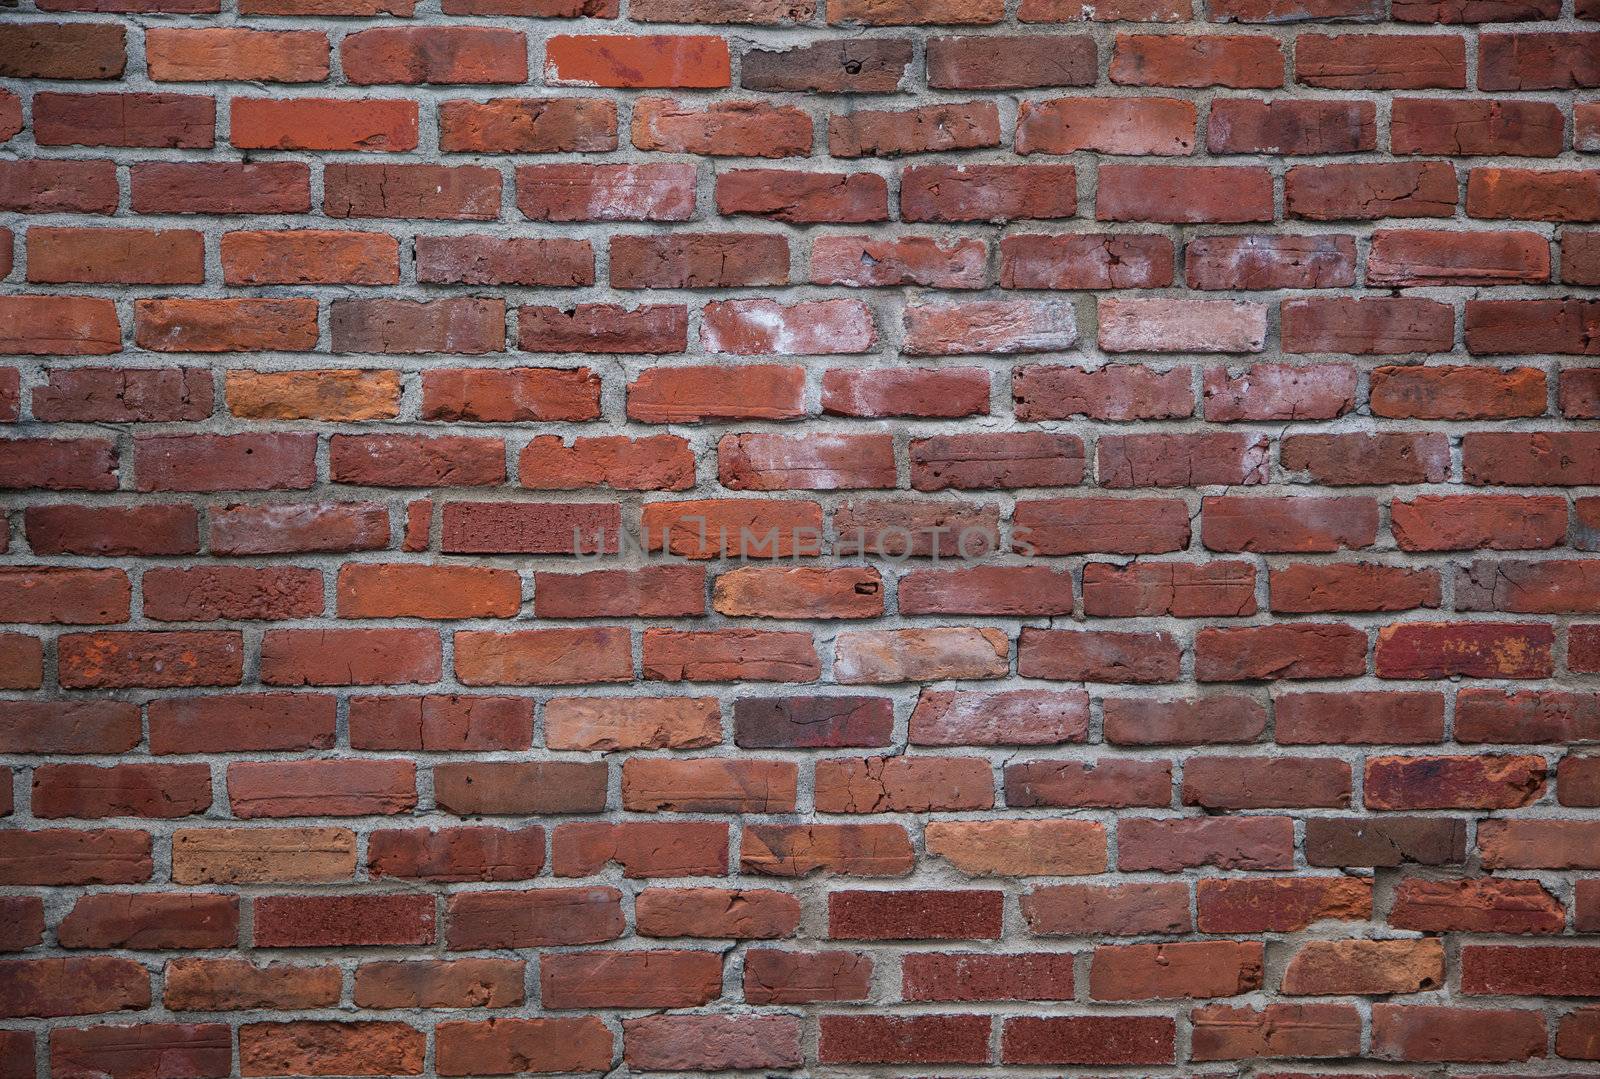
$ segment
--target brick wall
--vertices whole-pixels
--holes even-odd
[[[0,1079],[718,1071],[829,1075],[1378,1073],[1413,1077],[1586,1071],[1599,1052],[1600,892],[1600,5],[1594,0],[732,0],[386,0],[382,0],[22,0],[0,24],[0,950]]]

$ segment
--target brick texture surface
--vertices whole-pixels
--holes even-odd
[[[1358,1076],[1408,1079],[1593,1073],[1600,1039],[1600,3],[1555,0],[17,0],[0,18],[0,1079],[567,1074]]]

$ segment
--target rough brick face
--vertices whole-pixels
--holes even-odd
[[[1600,5],[1583,0],[628,0],[19,0],[0,17],[0,896],[0,1078],[717,1073],[1232,1076],[1577,1074],[1600,1053],[1600,340]]]

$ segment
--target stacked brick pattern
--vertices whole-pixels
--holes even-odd
[[[1600,886],[1600,70],[1600,5],[1592,0],[453,0],[43,0],[39,0],[0,15],[0,804],[0,1078],[768,1071],[823,1075],[1579,1074],[1599,1060]],[[778,538],[749,561],[726,558],[741,528]]]

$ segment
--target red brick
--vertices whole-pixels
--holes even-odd
[[[544,618],[615,617],[665,617],[705,614],[705,571],[697,566],[646,566],[638,570],[600,570],[574,574],[536,572],[534,576],[535,612]]]
[[[151,836],[146,832],[118,829],[60,829],[14,830],[0,831],[0,882],[9,885],[53,886],[99,884],[132,884],[149,882],[153,872]]]
[[[418,103],[394,99],[367,99],[356,102],[329,98],[235,98],[231,104],[230,141],[237,149],[341,150],[395,152],[416,149],[418,138]]]
[[[802,912],[798,898],[786,892],[760,889],[674,888],[648,888],[637,895],[635,901],[638,933],[650,937],[694,937],[718,939],[771,939],[790,935],[798,926]],[[746,952],[747,968],[759,952]]]
[[[276,895],[254,898],[254,942],[257,947],[306,947],[403,945],[432,944],[434,937],[434,902],[430,895],[352,895],[348,896]]]
[[[1018,420],[1067,419],[1081,414],[1099,420],[1118,421],[1180,418],[1192,415],[1194,407],[1190,370],[1183,367],[1160,373],[1145,367],[1117,364],[1089,371],[1073,367],[1034,364],[1013,369],[1012,393]]]
[[[340,970],[331,966],[302,966],[285,963],[272,963],[257,968],[247,960],[229,959],[177,958],[168,962],[164,970],[166,986],[164,1003],[174,1010],[238,1010],[256,1008],[306,1008],[333,1005],[340,995]]]
[[[1188,884],[1156,882],[1105,886],[1078,884],[1051,885],[1033,889],[1021,898],[1021,909],[1030,931],[1036,935],[1081,936],[1133,936],[1157,933],[1186,932],[1192,928]]]
[[[204,764],[129,764],[104,767],[74,764],[44,765],[34,769],[31,802],[34,814],[42,819],[67,818],[139,817],[173,819],[203,812],[212,805],[210,767]]]
[[[55,624],[112,624],[128,621],[131,592],[126,573],[115,569],[81,569],[66,567],[0,566],[0,586],[6,598],[0,602],[0,613],[8,622]]]
[[[1291,236],[1255,234],[1242,236],[1196,237],[1185,246],[1185,277],[1191,288],[1210,290],[1347,287],[1355,283],[1355,238],[1337,235]]]
[[[741,85],[748,89],[783,92],[846,93],[889,93],[897,89],[912,59],[912,42],[902,39],[865,38],[853,36],[782,50],[751,49],[741,57]]]
[[[415,766],[408,762],[368,760],[315,760],[294,762],[234,762],[227,767],[227,783],[231,810],[237,818],[316,816],[365,816],[403,813],[416,806]]]
[[[204,245],[200,233],[189,230],[88,229],[35,226],[28,231],[27,277],[30,282],[45,283],[85,282],[89,283],[198,284],[204,281]]]
[[[980,1063],[987,1061],[991,1019],[986,1015],[862,1016],[835,1014],[821,1016],[818,1057],[825,1064],[929,1063],[933,1064]]]
[[[425,487],[451,482],[460,486],[485,486],[498,484],[505,479],[504,448],[501,439],[448,436],[432,438],[397,435],[334,435],[329,442],[330,473],[334,482],[367,486],[392,487]],[[446,505],[447,518],[452,504]]]
[[[58,639],[58,679],[64,688],[117,688],[136,687],[159,688],[239,684],[242,676],[243,646],[238,631],[187,632],[173,631],[164,632],[130,631],[120,632],[66,634]]]
[[[677,305],[646,305],[630,310],[619,305],[601,304],[580,304],[572,309],[527,306],[518,308],[519,334],[518,347],[529,352],[632,353],[661,354],[682,352],[687,349],[687,309]]]
[[[519,368],[504,369],[455,369],[431,370],[423,372],[422,417],[427,420],[488,422],[581,421],[599,417],[600,377],[589,369]]]
[[[1600,178],[1588,170],[1539,170],[1485,167],[1471,169],[1467,191],[1467,208],[1469,217],[1495,219],[1504,218],[1563,222],[1600,220],[1594,201],[1600,193]]]
[[[426,1034],[404,1023],[370,1022],[301,1021],[253,1023],[239,1027],[239,1054],[241,1073],[246,1076],[267,1076],[291,1073],[316,1075],[364,1073],[395,1075],[417,1075],[422,1073]]]
[[[354,998],[357,1006],[374,1008],[459,1007],[502,1007],[522,1003],[524,965],[520,961],[500,959],[461,959],[452,961],[379,961],[363,963],[356,971]]]
[[[744,990],[746,1002],[753,1004],[790,1004],[829,1001],[866,1000],[873,968],[872,958],[864,954],[838,950],[799,952],[789,952],[767,949],[752,949],[746,952]]]
[[[1084,498],[1041,501],[1018,501],[1014,516],[1016,546],[1019,551],[1051,555],[1086,553],[1116,553],[1123,554],[1162,553],[1181,550],[1190,544],[1190,521],[1186,505],[1178,499],[1116,499]]]
[[[1108,76],[1117,84],[1192,87],[1278,88],[1284,84],[1284,61],[1278,41],[1264,35],[1236,35],[1232,36],[1119,34],[1116,39]]]
[[[550,1008],[639,1007],[692,1007],[706,1003],[720,995],[722,976],[722,955],[712,951],[659,950],[643,952],[566,953],[543,956],[540,973],[543,1004]]]
[[[1305,840],[1307,864],[1325,866],[1395,867],[1408,862],[1430,865],[1460,864],[1466,858],[1466,829],[1463,821],[1426,817],[1368,817],[1316,818],[1307,820]]]
[[[1375,540],[1378,526],[1376,501],[1366,497],[1315,498],[1294,496],[1284,497],[1205,496],[1202,513],[1202,541],[1209,550],[1227,552],[1245,551],[1268,552],[1326,552],[1371,546]]]
[[[892,709],[888,698],[830,696],[806,698],[739,698],[734,705],[735,738],[738,745],[747,748],[768,748],[785,747],[810,748],[887,745],[893,723]]]
[[[189,352],[310,351],[317,345],[317,301],[309,299],[155,299],[135,301],[135,340],[140,346],[159,352]]]
[[[745,825],[740,835],[740,870],[745,873],[798,879],[822,870],[832,875],[878,877],[903,876],[913,869],[914,856],[910,840],[899,824],[814,824],[806,825]]]
[[[680,164],[645,164],[637,165],[547,165],[518,167],[516,174],[518,208],[532,220],[565,221],[606,220],[686,220],[693,215],[695,202],[693,166]]]
[[[387,545],[389,534],[388,508],[372,503],[273,503],[257,505],[227,505],[211,509],[209,542],[214,554],[264,554],[377,549]]]
[[[483,27],[384,27],[359,31],[343,38],[340,47],[342,71],[351,83],[361,85],[385,83],[438,84],[523,83],[527,78],[526,42],[521,32]]]
[[[0,347],[9,353],[24,355],[106,355],[121,351],[121,332],[117,313],[111,301],[87,297],[31,295],[0,297]]]
[[[622,823],[577,823],[558,826],[552,846],[555,876],[588,876],[600,872],[609,863],[620,865],[623,876],[632,878],[653,877],[720,876],[728,873],[728,825],[718,822],[628,822]]]
[[[941,152],[998,146],[1000,141],[999,112],[991,101],[929,105],[906,111],[859,110],[830,116],[828,126],[829,153],[834,157],[893,156],[916,153]],[[802,153],[809,149],[808,136],[800,148]]]
[[[728,761],[716,758],[657,760],[639,758],[625,761],[622,771],[622,808],[634,812],[763,813],[791,813],[796,808],[797,766],[790,762],[751,760]]]
[[[818,503],[798,500],[756,499],[712,499],[675,502],[658,502],[647,505],[640,519],[648,550],[666,550],[679,557],[702,559],[731,555],[759,558],[784,558],[821,553],[821,511]]]
[[[1183,804],[1201,806],[1211,810],[1225,809],[1321,807],[1341,808],[1348,805],[1351,797],[1351,772],[1348,763],[1330,758],[1296,757],[1265,758],[1254,757],[1194,757],[1185,763],[1181,794]]]
[[[545,831],[537,826],[509,829],[468,826],[442,829],[385,829],[371,834],[368,846],[368,871],[376,879],[384,876],[435,881],[506,881],[533,878],[545,862]]]
[[[1092,617],[1223,617],[1255,613],[1255,569],[1244,563],[1222,562],[1205,565],[1164,562],[1137,562],[1121,567],[1106,563],[1087,563],[1083,571],[1084,613]]]
[[[642,1069],[683,1070],[699,1069],[716,1070],[743,1068],[792,1068],[802,1063],[800,1018],[780,1015],[713,1016],[651,1016],[623,1021],[624,1050],[627,1063]]]
[[[1450,163],[1429,161],[1295,166],[1286,172],[1284,185],[1286,206],[1291,217],[1315,220],[1365,220],[1386,217],[1452,217],[1458,202],[1456,169]]]
[[[1266,169],[1254,167],[1135,165],[1101,165],[1095,208],[1097,221],[1138,221],[1175,223],[1272,221],[1273,181]]]
[[[1366,283],[1390,286],[1530,284],[1550,280],[1550,260],[1548,240],[1532,232],[1449,233],[1432,231],[1381,230],[1373,234],[1368,260]]]
[[[626,629],[601,627],[592,629],[541,629],[502,633],[482,631],[460,631],[455,634],[456,677],[466,685],[558,685],[626,681],[632,678],[633,665],[629,648],[630,635]]]
[[[1478,849],[1484,868],[1572,868],[1591,869],[1600,868],[1600,859],[1594,852],[1594,824],[1590,820],[1489,820],[1480,823],[1478,831]]]
[[[1389,914],[1389,923],[1398,928],[1430,932],[1561,933],[1566,927],[1566,914],[1561,904],[1536,881],[1487,877],[1443,880],[1408,877],[1399,882]]]
[[[846,223],[882,221],[888,217],[888,190],[884,178],[870,173],[830,173],[764,169],[744,169],[721,173],[716,179],[715,198],[718,211],[724,215],[750,214],[796,224],[821,222]]]
[[[1263,946],[1258,942],[1207,941],[1197,942],[1100,946],[1093,951],[1089,995],[1096,1000],[1137,1000],[1171,998],[1205,998],[1237,995],[1262,986]]]
[[[744,681],[802,682],[816,680],[821,670],[811,633],[736,629],[700,631],[684,631],[650,628],[643,635],[643,671],[645,678],[666,681]]]
[[[1404,623],[1386,627],[1379,632],[1375,652],[1375,671],[1380,678],[1412,678],[1433,679],[1458,676],[1489,678],[1547,678],[1552,670],[1553,630],[1545,624],[1467,623]]]
[[[1446,154],[1466,156],[1512,155],[1530,157],[1553,157],[1559,155],[1564,145],[1564,122],[1560,110],[1550,103],[1507,100],[1460,99],[1454,100],[1398,98],[1393,102],[1391,120],[1391,147],[1394,154]],[[1482,216],[1473,210],[1474,196],[1469,186],[1468,199],[1469,215]]]
[[[910,449],[912,487],[921,491],[955,489],[1071,486],[1083,479],[1082,443],[1076,436],[1021,432],[1013,434],[987,434],[957,435],[913,440]]]
[[[908,417],[957,417],[989,413],[990,374],[980,368],[912,369],[864,369],[834,368],[825,370],[822,381],[822,405],[824,413],[864,418]]]
[[[674,233],[667,235],[616,235],[610,240],[610,278],[613,288],[715,288],[782,285],[788,281],[790,255],[786,238],[763,233],[719,233],[697,234]]]
[[[1197,115],[1195,104],[1181,99],[1157,97],[1118,98],[1066,97],[1033,102],[1025,100],[1019,107],[1016,135],[1016,149],[1019,154],[1068,154],[1082,150],[1121,155],[1187,155],[1195,146]]]
[[[614,1050],[612,1033],[596,1016],[541,1019],[498,1018],[479,1022],[449,1022],[438,1025],[436,1036],[437,1067],[443,1075],[506,1074],[533,1069],[544,1071],[604,1071],[610,1064]]]
[[[1392,526],[1397,544],[1404,550],[1532,549],[1560,545],[1567,531],[1567,507],[1564,499],[1547,496],[1484,495],[1419,496],[1409,501],[1396,500],[1391,504]]]
[[[285,693],[259,693],[236,695],[157,699],[148,704],[151,752],[159,754],[197,752],[262,751],[331,748],[334,740],[336,702],[331,696]]]
[[[1594,460],[1591,431],[1562,431],[1536,434],[1521,434],[1490,432],[1467,434],[1463,439],[1463,472],[1466,482],[1473,484],[1495,483],[1518,486],[1533,485],[1565,485],[1589,483]]]
[[[1323,920],[1361,921],[1372,918],[1372,884],[1363,878],[1324,876],[1286,879],[1205,879],[1197,883],[1198,928],[1207,933],[1295,933]]]
[[[730,86],[730,62],[727,42],[721,37],[700,35],[646,36],[553,35],[546,43],[545,79],[548,84],[632,88],[717,88]]]
[[[228,27],[196,28],[151,28],[145,35],[146,68],[153,80],[182,82],[235,81],[300,83],[324,81],[329,73],[329,45],[325,33],[310,30],[270,31]]]
[[[828,934],[831,939],[883,940],[952,939],[999,939],[1003,896],[998,890],[969,889],[946,891],[926,890],[872,891],[868,890],[833,890],[828,897]]]
[[[1413,1061],[1483,1062],[1517,1061],[1543,1055],[1546,1043],[1545,1021],[1539,1012],[1513,1009],[1482,1009],[1375,1004],[1373,1008],[1372,1031],[1373,1055],[1381,1059]]]
[[[139,162],[130,167],[131,207],[137,213],[205,213],[222,214],[303,212],[310,209],[310,169],[306,164],[295,162],[229,163],[189,162]]]
[[[1449,443],[1441,433],[1397,433],[1376,434],[1318,435],[1295,435],[1284,438],[1280,450],[1280,462],[1286,471],[1306,473],[1315,482],[1332,486],[1349,485],[1437,483],[1447,480],[1450,470]]]
[[[266,631],[261,644],[261,682],[270,685],[360,685],[434,683],[440,675],[440,646],[436,631],[429,629],[286,629]]]
[[[1007,806],[1013,808],[1045,806],[1086,806],[1119,808],[1134,806],[1168,807],[1172,800],[1171,763],[1163,761],[1137,761],[1106,758],[1087,762],[1069,761],[1028,761],[1005,765],[1004,780]]]
[[[25,690],[41,688],[43,679],[43,644],[38,638],[24,633],[0,633],[0,688]]]
[[[1147,1015],[1097,1016],[1069,1017],[1020,1017],[1004,1019],[1002,1029],[1001,1060],[1009,1064],[1170,1065],[1175,1059],[1175,1023],[1170,1017]]]
[[[439,105],[440,149],[447,152],[513,153],[579,153],[608,151],[618,148],[616,103],[593,98],[517,98],[503,97],[481,102],[462,99],[443,100]]]
[[[0,74],[8,78],[78,80],[114,79],[121,76],[125,67],[124,28],[113,23],[67,23],[28,22],[13,24],[5,49],[0,50]]]
[[[1077,213],[1076,172],[1072,165],[925,165],[906,168],[901,175],[900,204],[903,221],[964,222],[1067,218]]]
[[[645,423],[685,423],[722,419],[792,419],[804,414],[804,373],[801,367],[757,364],[732,367],[652,367],[627,386],[628,417]]]
[[[219,491],[301,489],[313,486],[316,436],[305,434],[242,434],[234,435],[185,435],[140,437],[134,441],[134,471],[138,489],[145,491]]]
[[[1405,610],[1420,607],[1437,607],[1440,602],[1440,586],[1438,572],[1364,563],[1318,565],[1294,565],[1272,570],[1270,582],[1271,610],[1288,613],[1322,613],[1346,611]]]
[[[1268,1057],[1336,1058],[1358,1055],[1361,1049],[1362,1019],[1355,1006],[1336,1004],[1281,1004],[1268,1004],[1261,1008],[1212,1005],[1195,1008],[1191,1013],[1191,1058],[1196,1061],[1241,1060]]]
[[[1230,629],[1208,628],[1200,630],[1195,639],[1196,678],[1201,682],[1352,677],[1365,673],[1366,632],[1341,624],[1300,622],[1267,626]]]
[[[1275,738],[1281,744],[1422,744],[1443,741],[1445,703],[1443,694],[1426,692],[1311,692],[1282,694],[1274,698]]]
[[[584,888],[543,888],[531,891],[473,891],[452,895],[446,903],[447,945],[451,950],[540,947],[594,943],[618,938],[624,930],[619,891],[609,887]]]
[[[926,42],[928,86],[941,89],[1005,90],[1057,86],[1081,86],[1094,84],[1097,64],[1095,43],[1088,35],[1014,35],[998,36],[932,37]]]
[[[905,614],[989,614],[1012,615],[1065,614],[1073,610],[1073,590],[1070,574],[1041,567],[974,567],[944,571],[916,571],[902,576],[899,583],[900,611]]]
[[[999,22],[1003,15],[1002,0],[840,0],[835,8],[829,9],[828,18],[829,24],[858,23],[866,25],[975,24]]]
[[[871,310],[861,301],[841,299],[804,302],[786,306],[767,299],[717,301],[706,305],[702,312],[701,344],[708,352],[744,355],[813,355],[869,352],[877,346],[877,337]]]
[[[1305,34],[1296,38],[1295,59],[1295,80],[1303,84],[1328,89],[1420,89],[1425,88],[1466,89],[1465,40],[1459,35]]]
[[[640,98],[633,108],[632,144],[640,150],[725,156],[777,158],[808,155],[812,142],[812,125],[809,115],[790,106],[770,105],[755,101],[735,101],[717,104],[698,111],[669,98]]]
[[[1376,107],[1370,102],[1314,101],[1264,101],[1253,99],[1220,99],[1213,103],[1208,126],[1208,149],[1212,154],[1255,153],[1298,155],[1353,153],[1376,150]]]
[[[1096,630],[1053,630],[1024,628],[1018,646],[1018,673],[1023,676],[1056,680],[1146,684],[1171,682],[1178,679],[1182,650],[1175,636],[1165,632],[1116,632]]]
[[[96,1014],[146,1008],[150,1004],[149,973],[146,968],[130,959],[106,956],[0,961],[0,1014],[9,1017],[52,1017]]]
[[[123,93],[71,94],[40,91],[33,99],[33,127],[35,141],[41,145],[74,145],[165,148],[210,148],[214,143],[215,103],[209,96],[160,93]]]
[[[497,170],[480,166],[399,165],[382,164],[329,164],[324,169],[324,213],[331,218],[398,218],[456,220],[494,220],[500,215],[501,177]]]
[[[101,1026],[78,1029],[59,1028],[51,1034],[52,1071],[64,1076],[78,1076],[115,1074],[146,1079],[164,1074],[167,1069],[176,1065],[194,1077],[222,1077],[231,1071],[232,1041],[228,1027],[221,1024],[182,1024],[148,1023],[135,1026]]]
[[[1165,700],[1142,698],[1107,698],[1103,703],[1104,732],[1107,743],[1130,745],[1177,745],[1246,742],[1256,741],[1266,728],[1266,709],[1250,697],[1219,695],[1188,700]]]

